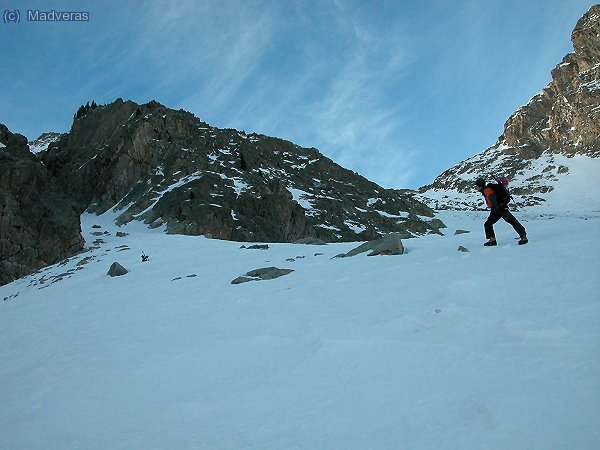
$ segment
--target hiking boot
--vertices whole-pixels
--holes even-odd
[[[528,239],[527,236],[521,236],[519,241],[518,242],[519,245],[523,245],[528,243]]]
[[[496,240],[495,239],[491,239],[489,240],[482,245],[486,246],[496,246],[497,244]]]

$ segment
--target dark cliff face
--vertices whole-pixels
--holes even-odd
[[[114,208],[120,213],[119,223],[141,220],[153,227],[164,225],[168,232],[195,235],[206,234],[216,238],[244,241],[290,242],[305,237],[317,237],[327,241],[364,240],[392,231],[402,232],[407,236],[436,232],[441,224],[426,218],[434,216],[430,209],[407,194],[385,189],[334,163],[314,149],[302,148],[285,140],[228,129],[214,128],[185,111],[169,109],[154,101],[143,105],[118,100],[111,104],[91,110],[74,121],[71,131],[49,147],[43,158],[46,165],[77,203],[80,211],[103,213]]]
[[[29,150],[26,138],[21,135],[11,133],[6,126],[0,124],[0,284],[5,284],[28,274],[38,269],[59,261],[83,249],[84,241],[80,233],[80,220],[73,201],[66,196],[54,178],[43,165]]]
[[[429,189],[448,189],[463,192],[471,190],[473,177],[495,172],[522,179],[521,185],[516,193],[524,196],[524,204],[535,204],[542,200],[534,196],[553,190],[552,184],[560,174],[568,171],[568,167],[553,163],[555,155],[573,156],[582,155],[594,158],[600,157],[600,5],[594,5],[578,21],[572,33],[574,52],[567,55],[552,71],[552,81],[525,105],[517,110],[505,123],[503,133],[495,144],[480,154],[460,163],[438,176],[432,185],[421,188],[423,192]],[[549,163],[534,164],[543,160]]]

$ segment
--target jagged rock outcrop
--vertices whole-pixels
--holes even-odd
[[[556,179],[569,171],[568,158],[578,155],[594,158],[600,157],[600,5],[594,5],[578,21],[572,33],[574,52],[565,56],[552,72],[552,81],[525,105],[517,110],[505,123],[503,133],[495,144],[481,153],[460,163],[438,176],[433,183],[420,189],[426,195],[445,190],[471,192],[473,180],[478,176],[496,173],[507,175],[513,182],[513,193],[520,205],[534,205],[544,201],[543,194],[553,190]],[[432,202],[433,207],[443,207],[444,199],[438,196],[438,203]],[[473,205],[465,198],[463,206],[468,207]]]
[[[389,232],[400,232],[405,237],[438,231],[440,223],[429,208],[403,192],[385,189],[338,165],[314,149],[302,148],[285,140],[228,129],[218,129],[201,121],[188,111],[168,109],[155,101],[142,105],[119,99],[115,103],[83,111],[75,118],[71,131],[49,147],[43,156],[44,163],[76,201],[80,210],[103,213],[114,207],[120,212],[118,223],[141,220],[153,227],[164,226],[167,232],[194,235],[209,235],[215,238],[244,241],[293,242],[302,238],[313,237],[328,241],[373,239]]]
[[[79,216],[71,199],[67,197],[53,177],[36,157],[29,151],[27,140],[24,136],[10,132],[6,126],[0,124],[0,286],[74,254],[83,248],[84,241],[81,235]]]

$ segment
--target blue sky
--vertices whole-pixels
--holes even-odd
[[[495,143],[508,116],[549,83],[551,70],[573,48],[569,36],[577,20],[595,2],[574,0],[435,0],[357,1],[335,0],[307,1],[296,0],[101,1],[1,1],[2,10],[20,10],[22,23],[0,23],[0,122],[32,139],[46,131],[69,131],[76,108],[87,100],[105,104],[119,97],[142,103],[154,99],[169,107],[186,109],[210,124],[280,137],[306,147],[317,147],[324,155],[386,187],[413,188],[429,183],[444,170]],[[88,23],[36,23],[23,20],[27,9],[90,12]]]

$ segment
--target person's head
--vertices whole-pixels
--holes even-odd
[[[485,179],[481,178],[479,178],[475,181],[475,185],[476,185],[478,189],[481,189],[485,187],[486,185]]]

